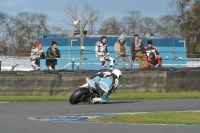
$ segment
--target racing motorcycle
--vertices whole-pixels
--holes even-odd
[[[89,87],[80,88],[78,89],[74,92],[72,94],[70,97],[69,101],[72,105],[79,104],[81,102],[92,102],[92,99],[95,98],[100,98],[100,96],[98,92],[96,90],[89,86]]]

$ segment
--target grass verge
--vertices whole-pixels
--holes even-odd
[[[157,112],[153,113],[142,114],[128,115],[124,115],[109,117],[96,118],[95,121],[102,122],[106,122],[123,123],[132,123],[149,124],[178,124],[195,125],[200,125],[200,112]]]
[[[200,92],[181,92],[177,93],[173,92],[168,93],[150,92],[143,92],[139,93],[129,92],[119,92],[111,95],[109,97],[110,100],[138,100],[149,99],[147,100],[156,99],[187,99],[196,98],[200,98]],[[0,96],[0,101],[36,101],[65,101],[69,100],[70,95],[58,95],[56,96]]]
[[[193,92],[177,92],[179,93],[173,92],[168,93],[160,92],[144,92],[138,93],[122,92],[118,93],[111,95],[110,95],[109,99],[114,100],[138,100],[149,99],[147,100],[154,99],[187,99],[196,98],[200,98],[200,92],[195,92],[195,91]]]
[[[65,96],[0,96],[0,101],[3,102],[7,101],[11,102],[18,101],[23,101],[27,102],[30,101],[28,102],[41,101],[65,101],[69,100],[69,95]]]

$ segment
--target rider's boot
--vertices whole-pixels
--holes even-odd
[[[112,93],[106,92],[105,92],[102,98],[102,102],[101,100],[102,103],[107,103],[108,101],[108,96]]]
[[[95,103],[100,103],[102,100],[102,98],[93,98],[91,102],[94,104]]]

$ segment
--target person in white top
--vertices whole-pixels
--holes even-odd
[[[34,47],[31,51],[31,66],[32,66],[34,70],[40,70],[40,59],[44,59],[45,57],[44,51],[42,49],[42,42],[38,42],[36,43],[36,47]]]
[[[110,70],[113,70],[114,68],[114,62],[115,62],[114,58],[113,58],[109,56],[108,45],[106,44],[106,40],[107,40],[106,36],[102,36],[100,41],[97,42],[95,46],[96,57],[100,60],[102,64],[102,68],[105,69],[106,69],[106,65],[105,63],[106,59],[108,61],[110,61]]]

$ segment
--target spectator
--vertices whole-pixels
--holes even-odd
[[[140,69],[143,69],[148,67],[148,63],[146,53],[146,51],[142,42],[139,38],[139,35],[135,34],[134,37],[134,42],[131,43],[130,50],[132,54],[132,59],[134,62],[134,59],[137,61],[140,67]]]
[[[114,58],[110,57],[109,54],[108,49],[108,45],[106,44],[106,40],[107,40],[106,36],[102,36],[100,41],[99,41],[95,44],[95,48],[96,56],[101,62],[102,64],[102,68],[105,69],[106,69],[106,66],[105,61],[107,61],[105,60],[110,61],[110,70],[113,70],[114,68],[114,60],[115,62]]]
[[[158,64],[158,67],[161,67],[162,61],[162,59],[156,47],[152,45],[152,40],[148,40],[147,45],[146,49],[145,47],[147,55],[149,64],[149,67],[156,67],[154,66]]]
[[[36,47],[34,47],[31,51],[31,65],[34,69],[35,70],[40,70],[40,59],[44,59],[45,57],[44,51],[42,49],[42,42],[38,42],[36,43]]]
[[[57,63],[57,59],[55,58],[60,58],[60,52],[57,48],[57,43],[54,41],[52,41],[51,47],[48,48],[47,52],[46,56],[47,54],[46,65],[49,71],[50,70],[55,70],[55,67]]]
[[[117,41],[114,46],[116,57],[120,64],[121,68],[121,69],[125,69],[124,61],[130,62],[129,63],[129,69],[132,69],[132,61],[131,57],[128,56],[128,51],[126,43],[126,41],[123,35],[121,35]]]

